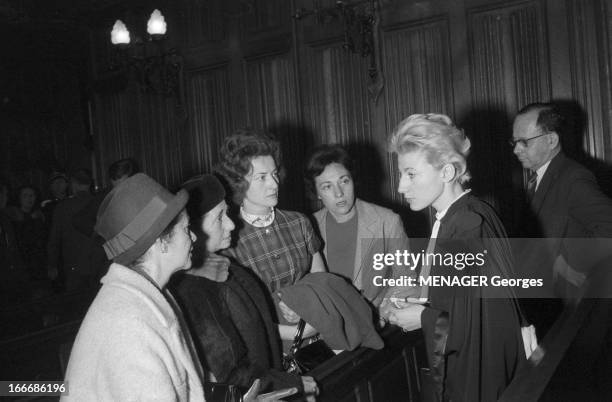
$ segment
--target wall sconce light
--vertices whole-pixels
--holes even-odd
[[[380,21],[378,0],[346,1],[336,1],[335,7],[319,8],[319,0],[313,0],[313,8],[309,10],[303,8],[297,9],[293,17],[296,21],[309,16],[315,16],[317,24],[328,24],[338,21],[342,23],[344,35],[343,48],[349,52],[359,54],[363,57],[369,57],[370,61],[368,71],[369,78],[367,88],[371,98],[376,104],[384,86],[384,79],[380,67],[379,31],[378,27]]]
[[[134,74],[140,84],[142,90],[166,96],[179,95],[180,83],[182,68],[182,59],[175,48],[165,49],[165,37],[167,26],[163,14],[157,9],[152,12],[147,24],[147,30],[148,36],[147,40],[143,40],[136,36],[133,41],[130,32],[121,20],[116,21],[111,32],[111,42],[114,47],[113,55],[110,65],[111,70],[120,71],[130,74]]]

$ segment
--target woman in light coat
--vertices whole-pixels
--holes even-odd
[[[176,303],[165,287],[173,273],[190,267],[190,257],[193,235],[189,230],[187,214],[183,211],[189,195],[183,189],[175,196],[144,174],[137,174],[126,180],[110,192],[100,206],[95,229],[106,241],[104,245],[107,256],[114,261],[102,281],[103,285],[88,311],[79,331],[71,353],[66,375],[69,391],[62,399],[122,401],[147,400],[169,401],[204,400],[201,367],[194,358],[192,340],[184,330],[180,311],[176,307]]]

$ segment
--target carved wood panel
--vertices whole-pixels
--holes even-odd
[[[567,18],[570,40],[569,44],[572,93],[575,100],[584,108],[587,118],[583,127],[583,133],[582,150],[592,157],[601,160],[609,159],[612,155],[610,132],[610,79],[609,66],[604,68],[610,59],[610,49],[606,41],[606,10],[604,2],[598,0],[585,2],[585,1],[568,0],[566,4],[568,12]]]
[[[218,151],[224,138],[230,131],[230,113],[228,93],[229,89],[227,65],[223,65],[219,68],[201,71],[191,72],[188,81],[188,91],[189,119],[190,131],[186,138],[183,149],[186,155],[185,160],[187,164],[185,168],[187,176],[204,172],[211,173],[218,160]]]
[[[453,92],[448,20],[444,18],[438,19],[391,28],[383,34],[383,62],[385,78],[385,87],[384,92],[386,133],[380,133],[387,138],[401,121],[413,113],[441,113],[449,115],[453,118]],[[397,193],[398,177],[395,158],[388,153],[387,164],[392,192],[391,196],[397,202],[401,202],[401,196]]]
[[[282,54],[277,56],[248,60],[244,64],[244,73],[247,125],[253,128],[266,130],[273,134],[280,141],[283,153],[285,175],[292,179],[282,182],[279,205],[291,209],[304,209],[305,200],[303,183],[300,179],[306,149],[310,142],[307,134],[300,124],[298,88],[294,68],[293,60],[290,54]]]
[[[302,69],[303,106],[305,122],[317,133],[317,143],[336,143],[347,144],[351,142],[370,142],[372,135],[369,124],[370,106],[368,102],[366,82],[367,76],[367,60],[358,55],[348,53],[343,50],[339,44],[331,47],[308,48],[304,58],[304,69]]]
[[[97,95],[94,119],[96,128],[97,148],[99,164],[98,171],[104,185],[109,183],[107,175],[108,166],[117,159],[133,156],[138,162],[143,172],[151,176],[166,186],[176,186],[182,179],[182,161],[181,142],[185,132],[180,127],[182,117],[177,112],[175,99],[142,93],[135,85],[131,85],[125,92]]]
[[[217,0],[212,1],[192,0],[183,0],[180,9],[181,19],[184,23],[183,28],[185,41],[188,46],[193,46],[200,45],[207,42],[212,42],[224,40],[227,35],[229,11],[225,9],[223,1]]]
[[[468,9],[468,41],[472,87],[472,112],[464,118],[462,124],[472,139],[471,169],[473,174],[473,186],[476,192],[494,205],[500,212],[507,226],[511,227],[518,217],[520,201],[517,197],[522,186],[523,174],[506,142],[511,135],[512,120],[517,109],[529,103],[549,100],[551,95],[547,48],[546,17],[543,1],[534,0]]]

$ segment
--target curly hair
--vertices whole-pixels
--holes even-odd
[[[341,165],[348,170],[354,181],[355,174],[353,161],[348,152],[339,144],[325,144],[314,148],[308,157],[304,174],[306,187],[310,196],[316,198],[317,194],[315,182],[316,177],[322,174],[326,167],[332,163],[336,163]]]
[[[141,172],[140,171],[138,164],[135,159],[131,158],[125,158],[116,161],[111,164],[108,170],[108,174],[111,180],[116,181],[120,179],[125,176],[130,177],[137,173]]]
[[[390,137],[390,151],[399,155],[415,151],[423,151],[429,163],[435,167],[440,168],[449,163],[454,165],[456,172],[455,180],[462,184],[466,183],[472,178],[467,168],[467,158],[469,154],[471,143],[462,130],[456,127],[448,116],[441,114],[414,114],[402,121]]]
[[[248,190],[249,184],[245,177],[249,174],[252,168],[251,162],[254,158],[262,156],[271,156],[279,169],[281,165],[281,155],[280,144],[269,134],[250,129],[241,129],[225,139],[220,151],[220,161],[215,170],[223,179],[229,188],[233,202],[240,206],[243,202],[246,191]]]

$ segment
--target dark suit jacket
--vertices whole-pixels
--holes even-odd
[[[561,297],[568,297],[571,287],[576,287],[568,279],[568,269],[581,276],[587,276],[594,265],[611,254],[612,246],[612,228],[612,201],[600,189],[592,173],[576,162],[559,153],[551,161],[536,191],[535,195],[525,216],[524,231],[523,236],[548,238],[548,242],[532,242],[532,247],[528,247],[522,255],[522,264],[518,265],[523,268],[525,275],[541,269],[539,273],[555,287],[555,295]],[[546,244],[546,253],[543,252],[542,244]],[[560,264],[561,257],[565,262]]]
[[[48,253],[48,263],[50,267],[56,268],[63,273],[66,290],[70,291],[79,288],[96,286],[96,276],[92,269],[89,258],[89,253],[92,246],[92,239],[75,229],[73,222],[73,216],[88,204],[92,198],[91,194],[82,192],[60,202],[54,210],[53,221],[47,247]]]
[[[612,201],[600,189],[593,174],[580,164],[560,153],[551,160],[525,216],[524,236],[548,238],[545,243],[534,241],[519,254],[522,263],[518,264],[526,272],[539,270],[545,279],[552,282],[554,295],[566,299],[563,311],[559,300],[545,299],[523,300],[528,316],[541,330],[553,326],[544,338],[538,335],[548,353],[539,370],[533,369],[525,377],[537,382],[546,366],[557,371],[549,384],[549,391],[556,394],[549,400],[575,400],[579,396],[589,399],[595,395],[609,394],[609,381],[601,378],[608,378],[612,370],[611,360],[607,357],[612,346],[609,336],[611,329],[610,313],[612,306],[609,293],[610,276],[603,275],[608,271],[612,260]],[[583,286],[578,286],[567,278],[578,277],[584,279]],[[520,391],[513,391],[507,397],[519,395],[517,399],[507,400],[522,400]],[[609,287],[603,291],[595,289],[597,285]],[[526,388],[537,390],[536,386],[532,384]],[[537,386],[541,388],[546,384],[540,381]],[[566,343],[563,348],[557,346]]]

